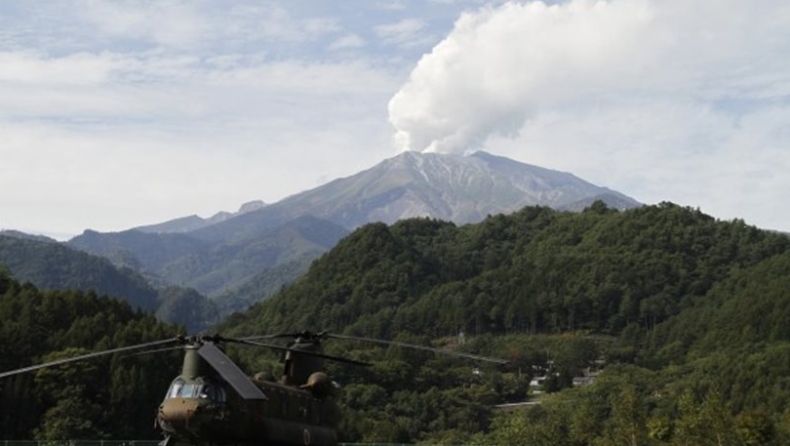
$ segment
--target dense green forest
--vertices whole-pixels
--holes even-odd
[[[0,383],[0,430],[4,439],[125,438],[158,438],[153,425],[157,404],[179,367],[180,355],[176,353],[162,356],[124,356],[118,355],[81,362],[4,379]],[[128,303],[108,297],[101,297],[92,292],[70,291],[41,291],[28,283],[21,284],[10,277],[6,271],[0,270],[0,370],[6,371],[54,359],[173,337],[180,334],[178,328],[160,323],[153,316],[131,308]]]
[[[124,300],[133,307],[152,312],[162,321],[185,326],[189,333],[197,333],[219,322],[219,310],[217,305],[194,289],[171,285],[155,288],[140,274],[131,268],[114,264],[108,259],[77,250],[53,240],[45,240],[15,234],[11,236],[0,235],[0,266],[6,267],[17,280],[31,283],[43,290],[53,289],[58,290],[74,289],[86,291],[92,290],[98,295],[107,295]]]
[[[58,243],[0,235],[0,263],[9,269],[17,279],[34,283],[41,289],[92,289],[101,294],[111,294],[115,297],[124,298],[133,306],[149,311],[157,309],[157,291],[150,286],[143,277],[129,269],[119,269],[106,259],[75,250]]]
[[[469,334],[548,333],[587,330],[617,335],[630,326],[650,330],[683,310],[692,307],[735,270],[746,268],[790,249],[789,237],[756,229],[741,222],[719,222],[701,212],[667,203],[617,213],[599,202],[580,214],[559,212],[543,207],[529,207],[510,215],[495,215],[478,224],[458,227],[451,223],[427,219],[404,220],[389,227],[383,224],[370,224],[362,227],[313,264],[307,275],[275,297],[232,319],[228,326],[265,326],[274,331],[296,327],[313,327],[383,337],[405,332],[440,337],[464,331]]]
[[[696,210],[667,203],[619,212],[597,203],[578,215],[530,206],[512,215],[491,216],[480,224],[461,226],[429,219],[404,220],[393,225],[371,224],[360,228],[315,263],[306,275],[275,297],[229,319],[223,326],[240,334],[266,327],[269,332],[307,328],[391,339],[414,336],[425,341],[464,333],[475,341],[467,348],[512,359],[512,365],[501,374],[475,375],[486,384],[470,382],[469,366],[442,367],[429,373],[430,361],[384,361],[363,381],[351,371],[337,370],[351,384],[345,389],[348,418],[344,433],[351,440],[516,443],[514,438],[527,438],[519,444],[702,444],[710,423],[691,418],[713,410],[732,441],[717,444],[776,444],[787,435],[790,394],[790,239],[785,235],[759,230],[739,220],[724,223]],[[554,390],[570,387],[571,378],[589,363],[591,351],[607,365],[596,385],[562,391],[537,408],[506,413],[490,410],[494,404],[527,399],[524,383],[537,367],[553,364],[548,374]],[[748,423],[762,423],[762,441],[743,440],[743,435],[756,435]],[[627,411],[633,431],[626,435],[617,423],[623,423]],[[611,339],[582,348],[585,339]],[[624,399],[632,402],[630,407],[617,406]],[[541,351],[530,347],[535,344],[546,344]]]
[[[260,273],[308,257],[313,258],[333,247],[348,231],[337,224],[310,216],[304,216],[270,227],[264,227],[247,237],[233,237],[223,240],[202,240],[192,235],[171,233],[155,234],[132,230],[114,233],[101,233],[87,231],[67,242],[70,247],[108,258],[116,265],[134,269],[155,285],[177,285],[196,289],[202,294],[221,301],[224,293],[236,290],[252,279],[262,280]],[[297,276],[283,277],[278,282],[275,276],[275,288],[292,280]],[[282,269],[278,275],[283,275],[289,269]]]
[[[305,273],[314,259],[314,254],[300,256],[295,260],[265,270],[253,277],[242,285],[228,290],[212,299],[219,309],[220,313],[224,316],[245,310],[268,296],[274,295],[284,287]]]
[[[597,202],[580,214],[530,206],[510,215],[491,216],[479,224],[461,226],[429,219],[408,219],[390,226],[374,223],[359,228],[313,264],[305,275],[270,299],[229,318],[216,329],[227,336],[311,330],[375,337],[505,358],[510,364],[498,367],[400,347],[327,340],[326,353],[372,362],[368,369],[330,363],[328,372],[343,386],[341,439],[345,441],[451,444],[544,445],[790,445],[790,237],[757,229],[741,221],[721,222],[697,210],[666,203],[619,212]],[[45,371],[3,382],[1,430],[6,438],[100,437],[124,438],[151,435],[152,414],[179,365],[144,367],[144,358],[107,360],[105,365],[88,363],[61,371]],[[171,336],[176,330],[130,309],[128,305],[90,293],[41,291],[5,276],[0,280],[0,370],[22,366],[77,349],[103,348]],[[229,353],[249,372],[280,370],[278,355],[229,347]],[[592,372],[594,384],[573,387],[573,377]],[[542,396],[529,387],[530,379],[545,374]],[[511,409],[499,405],[539,399],[541,404]],[[51,387],[53,373],[69,386]],[[35,416],[13,418],[20,410]],[[125,416],[134,423],[114,424]],[[173,311],[195,310],[173,305]],[[68,419],[68,431],[58,420]]]

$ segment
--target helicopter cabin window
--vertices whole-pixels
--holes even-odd
[[[194,398],[198,397],[200,388],[201,386],[198,384],[184,384],[181,389],[179,397],[184,398]]]
[[[171,385],[166,398],[200,398],[209,399],[223,404],[226,400],[226,394],[224,390],[221,386],[216,386],[208,384],[186,383],[182,378],[177,378]]]
[[[180,396],[182,388],[184,385],[184,380],[180,378],[176,378],[171,385],[166,398],[176,398]]]
[[[168,398],[193,398],[198,396],[201,385],[197,384],[186,383],[183,379],[179,378],[173,381],[167,395]]]

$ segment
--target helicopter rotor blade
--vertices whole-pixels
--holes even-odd
[[[250,338],[242,338],[238,339],[222,338],[226,342],[231,342],[267,348],[285,352],[289,351],[304,355],[317,357],[338,362],[361,366],[370,366],[370,363],[350,359],[326,354],[293,348],[284,347],[275,345],[262,343],[248,340]],[[277,336],[281,338],[285,336]]]
[[[183,350],[184,347],[181,345],[176,345],[178,346],[167,347],[149,350],[147,350],[140,352],[132,353],[124,357],[129,357],[142,356],[152,354],[167,352],[179,350]]]
[[[243,371],[217,347],[212,342],[205,342],[198,348],[197,353],[217,371],[239,394],[243,399],[250,400],[266,400],[268,399],[262,391],[256,386],[251,381]]]
[[[325,339],[327,336],[327,332],[321,332],[317,333],[306,330],[301,332],[284,333],[280,333],[265,335],[260,335],[237,338],[238,340],[251,341],[255,341],[263,339],[292,338],[297,339],[308,340],[312,341]]]
[[[508,361],[502,359],[464,353],[455,352],[424,346],[414,344],[410,344],[396,341],[390,341],[372,338],[361,337],[329,333],[325,333],[324,336],[335,339],[352,340],[375,343],[386,345],[391,345],[443,354],[469,359],[494,363],[499,364],[508,364]]]
[[[183,343],[185,338],[179,337],[140,344],[101,351],[73,357],[61,359],[18,369],[8,371],[0,373],[0,378],[3,378],[44,368],[74,362],[85,360],[116,353],[133,351],[171,343]]]

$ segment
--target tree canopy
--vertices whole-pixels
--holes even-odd
[[[4,379],[0,388],[0,431],[5,439],[24,439],[59,440],[75,438],[157,438],[152,426],[156,405],[178,369],[180,355],[161,357],[142,356],[136,357],[110,356],[41,370]],[[128,303],[91,292],[71,291],[41,291],[29,283],[21,284],[10,277],[5,270],[0,271],[0,371],[11,370],[64,357],[173,337],[180,333],[178,329],[158,322],[153,316],[131,308]]]
[[[787,235],[760,230],[739,220],[719,221],[694,209],[666,203],[619,212],[597,202],[579,214],[560,212],[542,207],[527,207],[513,214],[491,216],[479,224],[461,226],[432,219],[408,219],[390,226],[376,222],[359,228],[311,265],[308,273],[267,300],[229,318],[215,329],[228,336],[311,330],[381,338],[507,358],[511,363],[500,368],[402,348],[327,341],[326,353],[374,363],[367,370],[330,363],[327,372],[344,386],[341,439],[348,441],[413,443],[529,445],[781,445],[790,442],[790,251]],[[97,437],[141,436],[176,367],[151,366],[144,357],[70,366],[8,381],[3,388],[1,428],[19,438],[53,438],[67,434]],[[0,369],[13,368],[78,351],[129,344],[170,336],[177,331],[118,301],[89,292],[40,290],[1,274],[0,283]],[[230,348],[229,353],[246,371],[278,371],[277,355]],[[197,299],[185,291],[172,290],[171,312],[185,312],[177,303]],[[502,404],[540,400],[540,404],[512,410]],[[574,378],[586,374],[594,378],[591,385],[574,386]],[[539,375],[545,380],[539,397],[529,383]],[[53,372],[63,387],[50,388]],[[14,414],[21,410],[34,416],[20,418]],[[197,303],[185,307],[198,312]]]

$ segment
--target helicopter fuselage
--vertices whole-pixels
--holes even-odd
[[[202,378],[186,381],[179,376],[173,383],[166,397],[160,405],[157,417],[157,424],[165,434],[175,439],[177,443],[225,445],[230,444],[316,445],[336,445],[337,441],[335,429],[341,413],[333,396],[318,398],[310,391],[270,381],[251,380],[266,395],[265,399],[250,400],[241,398],[231,390],[226,390],[222,384]]]
[[[331,338],[371,342],[450,354],[471,359],[506,364],[504,360],[442,350],[430,347],[352,336],[304,331],[242,338],[227,338],[220,336],[177,337],[99,351],[20,368],[0,373],[1,378],[49,367],[120,353],[148,354],[183,348],[184,355],[181,373],[172,383],[158,410],[155,423],[165,435],[163,446],[189,445],[200,446],[286,446],[337,445],[337,429],[340,419],[340,411],[337,402],[339,386],[324,372],[324,360],[369,367],[367,362],[321,353],[321,340]],[[251,379],[215,344],[229,342],[284,351],[283,374],[277,382],[262,372]],[[289,348],[262,343],[257,339],[274,339],[284,337],[294,338],[294,343]]]

